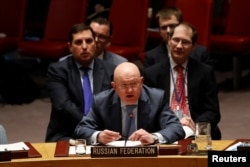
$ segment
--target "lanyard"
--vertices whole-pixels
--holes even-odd
[[[184,77],[183,84],[182,83],[183,87],[181,88],[181,92],[179,97],[178,95],[176,83],[174,80],[174,76],[172,68],[170,68],[172,81],[173,81],[174,91],[173,93],[175,94],[175,99],[179,105],[180,103],[181,99],[183,95],[183,93],[185,90],[185,81],[187,70],[185,69]],[[178,71],[177,74],[176,80],[177,82],[178,75]],[[179,106],[178,106],[177,110],[179,110]]]

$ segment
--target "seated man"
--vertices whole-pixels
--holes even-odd
[[[102,59],[102,60],[111,64],[117,65],[123,62],[127,62],[128,60],[125,58],[112,52],[106,50],[107,47],[111,44],[112,32],[113,30],[112,23],[105,18],[100,17],[91,21],[90,26],[93,30],[95,34],[97,47],[96,50],[95,54],[97,58]],[[59,59],[61,61],[67,57],[72,55],[68,55],[63,57]]]
[[[106,19],[101,17],[100,17],[91,21],[90,26],[93,30],[95,34],[96,38],[97,47],[96,52],[96,56],[104,61],[108,62],[111,64],[117,65],[123,62],[127,62],[128,60],[125,58],[112,52],[106,50],[106,49],[110,44],[111,46],[111,41],[113,29],[112,23]]]
[[[172,7],[168,7],[170,8],[165,8],[160,10],[157,14],[156,16],[158,20],[159,26],[159,31],[161,38],[162,36],[163,41],[161,44],[154,48],[146,52],[145,56],[145,60],[144,67],[146,68],[153,65],[161,62],[166,60],[169,56],[168,41],[170,30],[172,28],[177,25],[183,21],[182,14],[182,13],[178,8]],[[190,55],[193,58],[201,62],[211,65],[213,65],[213,63],[208,50],[206,47],[200,45],[196,45],[194,49],[192,51]]]
[[[154,65],[144,70],[144,74],[145,84],[149,86],[162,89],[166,91],[168,100],[167,103],[171,104],[171,108],[178,116],[183,126],[188,127],[194,131],[195,127],[195,122],[211,122],[211,131],[212,139],[221,139],[221,133],[217,125],[220,120],[220,115],[218,95],[218,90],[214,72],[211,66],[200,62],[192,58],[191,54],[195,46],[197,38],[197,30],[189,23],[182,22],[171,30],[168,43],[169,47],[169,58],[162,62]]]
[[[87,117],[83,117],[81,121],[76,128],[74,134],[74,138],[86,138],[89,144],[101,143],[105,144],[122,138],[122,136],[133,141],[139,141],[144,145],[152,144],[157,142],[166,143],[171,143],[184,138],[185,133],[178,119],[170,109],[168,104],[165,100],[165,95],[164,91],[143,85],[143,77],[141,77],[138,67],[132,63],[126,62],[117,66],[114,73],[114,81],[111,82],[113,89],[104,91],[94,96],[92,109]],[[127,111],[130,106],[135,107],[128,114]],[[127,123],[127,119],[131,121]]]
[[[46,135],[46,142],[55,142],[61,140],[67,140],[71,139],[75,128],[83,116],[87,115],[92,102],[92,95],[111,88],[110,84],[115,66],[107,63],[95,57],[96,47],[95,35],[91,27],[84,24],[77,24],[71,27],[68,44],[72,56],[67,57],[65,60],[53,63],[49,65],[47,75],[47,85],[52,105],[52,109]]]

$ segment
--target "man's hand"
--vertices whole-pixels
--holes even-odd
[[[195,124],[191,118],[192,117],[182,117],[180,121],[182,125],[183,125],[190,127],[194,132],[195,130]]]
[[[97,142],[104,144],[106,144],[113,141],[118,140],[122,137],[121,136],[118,132],[111,131],[109,130],[105,130],[101,132],[100,132],[97,138]]]
[[[153,144],[155,141],[151,133],[149,133],[143,129],[140,129],[131,134],[131,137],[130,135],[129,140],[135,141],[139,141],[143,144],[141,145],[146,145]]]

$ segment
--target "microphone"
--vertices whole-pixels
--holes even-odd
[[[134,131],[135,131],[135,126],[136,128],[134,118],[133,111],[136,106],[137,105],[126,105],[126,112],[127,112],[125,125],[126,129],[125,129],[126,131],[124,132],[126,139],[125,137],[125,141],[124,145],[125,147],[130,134]]]
[[[129,113],[128,117],[129,115],[129,118],[133,118],[134,117],[133,113]]]

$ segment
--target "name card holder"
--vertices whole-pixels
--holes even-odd
[[[17,151],[1,151],[0,154],[0,162],[3,161],[11,161],[11,159],[17,159],[24,158],[28,158],[28,150],[19,150]]]
[[[179,145],[159,145],[159,155],[177,155],[179,154],[179,150],[181,146]]]
[[[148,146],[130,147],[120,147],[102,146],[94,146],[96,147],[91,147],[91,158],[95,158],[110,157],[157,157],[158,153],[158,149],[157,146]]]
[[[237,151],[250,151],[250,141],[244,141],[246,142],[242,142],[242,144],[237,147]]]
[[[17,159],[24,158],[28,158],[28,150],[19,150],[17,151],[11,151],[11,159]]]
[[[243,145],[239,145],[237,148],[237,151],[250,151],[250,139],[237,139],[228,146],[223,150],[227,150],[229,147],[238,143],[241,142],[243,143]]]
[[[9,151],[0,151],[0,162],[7,161],[11,161],[11,152]]]

